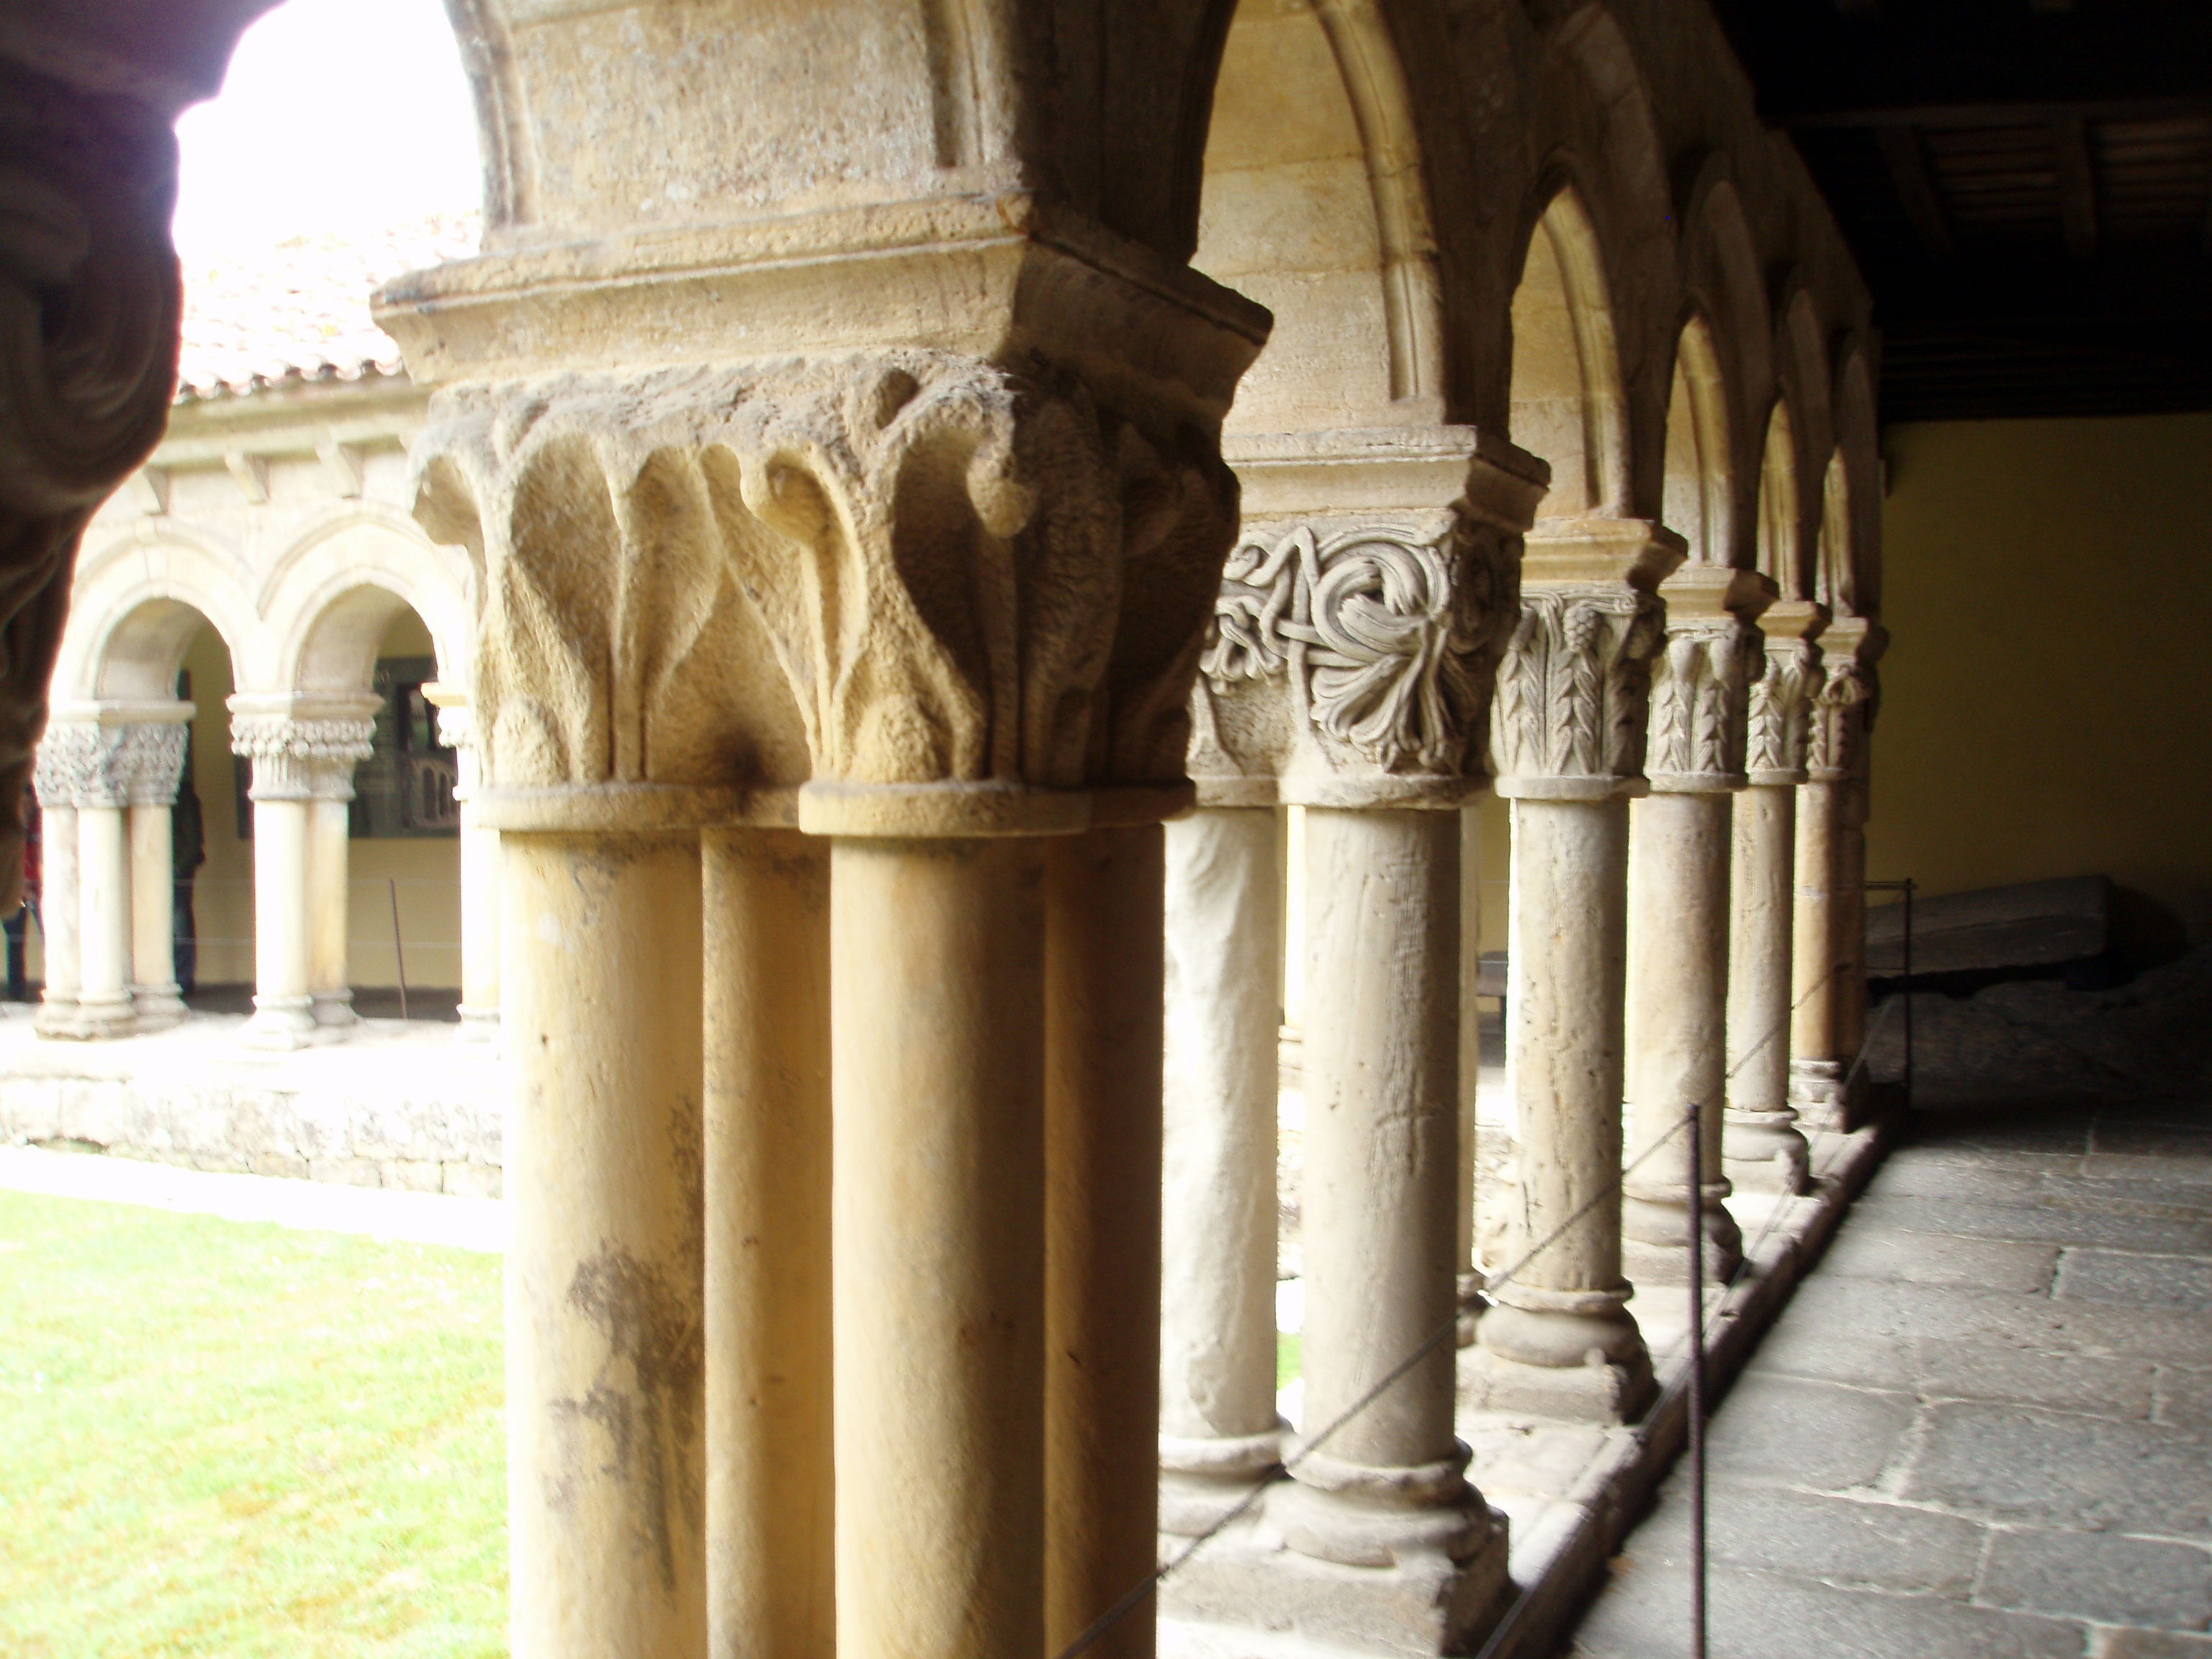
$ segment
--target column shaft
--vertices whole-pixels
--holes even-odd
[[[1686,1282],[1690,1166],[1686,1115],[1694,1108],[1701,1119],[1703,1167],[1698,1172],[1706,1280],[1717,1283],[1734,1272],[1741,1259],[1741,1235],[1723,1204],[1729,1189],[1722,1172],[1729,940],[1729,795],[1722,793],[1658,792],[1636,805],[1631,861],[1627,991],[1625,1021],[1626,1093],[1631,1116],[1629,1146],[1634,1167],[1624,1182],[1623,1224],[1629,1273],[1638,1282]]]
[[[131,993],[132,931],[131,869],[125,805],[101,804],[79,806],[77,828],[81,983],[77,1001],[77,1020],[83,1036],[98,1036],[121,1035],[131,1028],[134,1016]]]
[[[35,1028],[47,1037],[76,1036],[77,1000],[82,983],[77,811],[74,805],[46,801],[41,806],[42,878],[40,915],[43,946],[45,984]]]
[[[1789,1101],[1792,915],[1796,793],[1794,786],[1753,784],[1735,798],[1733,808],[1731,887],[1732,921],[1728,1007],[1728,1110],[1723,1145],[1730,1179],[1767,1190],[1791,1193],[1802,1190],[1807,1167],[1807,1146]]]
[[[1032,1659],[1043,1645],[1044,1302],[1042,848],[1032,840],[878,840],[839,837],[831,853],[837,1650],[858,1659]]]
[[[815,1659],[835,1650],[830,1224],[830,856],[826,843],[783,830],[708,830],[704,839],[705,1283],[708,1613],[712,1659]]]
[[[356,1023],[349,981],[350,763],[347,763],[342,780],[318,780],[323,788],[343,787],[343,795],[320,794],[308,804],[310,842],[305,898],[307,914],[310,993],[315,1024],[337,1030]]]
[[[134,804],[129,809],[132,945],[132,995],[140,1023],[173,1022],[185,1012],[176,976],[172,806]]]
[[[1630,1291],[1622,1276],[1620,1205],[1613,1194],[1621,1163],[1627,801],[1616,795],[1596,799],[1515,799],[1509,972],[1509,1084],[1516,1115],[1519,1211],[1510,1231],[1514,1260],[1535,1249],[1481,1320],[1480,1338],[1489,1354],[1551,1374],[1521,1377],[1493,1366],[1486,1379],[1487,1401],[1508,1409],[1525,1388],[1534,1407],[1557,1415],[1629,1416],[1639,1410],[1651,1391],[1649,1362],[1637,1324],[1624,1307]]]
[[[1479,803],[1471,802],[1460,810],[1459,855],[1460,866],[1457,1080],[1459,1141],[1455,1230],[1452,1258],[1455,1273],[1462,1277],[1462,1296],[1479,1289],[1479,1276],[1474,1270],[1475,1220],[1481,1031],[1478,991],[1480,970],[1481,881],[1481,825]]]
[[[1843,784],[1817,781],[1801,785],[1796,817],[1790,1047],[1790,1096],[1802,1119],[1822,1127],[1838,1124],[1842,1066],[1838,1058],[1836,1018],[1838,972],[1838,928],[1834,891]]]
[[[246,1029],[245,1040],[258,1047],[296,1048],[312,1040],[315,1024],[313,1012],[307,890],[310,860],[310,804],[306,799],[258,799],[253,802],[256,971],[255,1013]]]
[[[1309,1012],[1307,1030],[1305,1430],[1310,1435],[1347,1413],[1425,1342],[1427,1354],[1291,1470],[1301,1486],[1281,1508],[1292,1548],[1352,1565],[1412,1565],[1425,1555],[1459,1563],[1474,1558],[1493,1528],[1490,1512],[1462,1478],[1467,1455],[1454,1435],[1455,1345],[1435,1337],[1456,1315],[1455,1243],[1459,1183],[1460,818],[1455,811],[1307,809]],[[1469,1616],[1486,1610],[1502,1584],[1502,1559],[1455,1589]]]
[[[1201,1532],[1279,1457],[1283,1424],[1276,1411],[1278,983],[1282,948],[1281,817],[1271,807],[1206,808],[1165,825],[1164,1119],[1160,1448],[1164,1471],[1160,1527],[1173,1533]]]
[[[480,824],[477,808],[465,799],[460,805],[460,860],[462,955],[461,1021],[465,1037],[490,1037],[498,1030],[500,1000],[499,831]]]
[[[507,1382],[513,1651],[532,1659],[700,1659],[707,1647],[703,1389],[700,859],[696,838],[667,836],[515,836],[503,868],[514,938],[513,1096],[507,1136]]]
[[[1848,1115],[1852,1105],[1851,1073],[1866,1038],[1868,1005],[1865,939],[1865,824],[1868,815],[1868,780],[1863,772],[1842,784],[1837,846],[1837,880],[1832,901],[1835,927],[1835,1055],[1845,1072],[1844,1106]]]
[[[1158,1534],[1161,1333],[1163,956],[1164,862],[1162,830],[1156,823],[1054,838],[1048,842],[1046,894],[1046,1469],[1045,1654],[1060,1651],[1154,1569]],[[1103,1659],[1151,1659],[1156,1621],[1149,1608],[1125,1619],[1091,1650]]]

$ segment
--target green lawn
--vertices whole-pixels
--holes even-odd
[[[434,1659],[504,1654],[506,1605],[500,1262],[493,1256],[0,1192],[0,1653],[14,1659],[151,1659],[155,1656],[222,1656],[223,1659]]]

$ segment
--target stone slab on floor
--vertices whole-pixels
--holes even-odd
[[[2212,1659],[2212,1237],[2204,1234],[2212,1101],[2105,1102],[2010,1112],[1996,1105],[1921,1114],[1713,1417],[1709,1495],[1710,1650],[1736,1659],[1914,1655],[1916,1659]],[[1577,1659],[1660,1659],[1689,1651],[1686,1471],[1677,1468],[1623,1547],[1570,1650]]]
[[[246,1048],[240,1016],[195,1013],[170,1029],[102,1042],[52,1041],[36,1036],[28,1009],[11,1006],[0,1018],[0,1144],[76,1146],[206,1170],[481,1197],[500,1195],[507,1074],[495,1045],[459,1041],[454,1024],[364,1018],[332,1043],[280,1053]]]

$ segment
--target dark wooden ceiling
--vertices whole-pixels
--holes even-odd
[[[1791,135],[1832,205],[1875,294],[1884,336],[1883,416],[1891,420],[2131,412],[2212,408],[2212,0],[1717,0],[1722,18],[1756,83],[1764,115]]]

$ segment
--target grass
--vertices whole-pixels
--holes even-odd
[[[1302,1337],[1299,1334],[1277,1332],[1278,1389],[1282,1389],[1298,1377],[1302,1370]]]
[[[487,1255],[0,1192],[0,1652],[13,1659],[276,1658],[471,1659],[507,1651],[500,1262]]]

